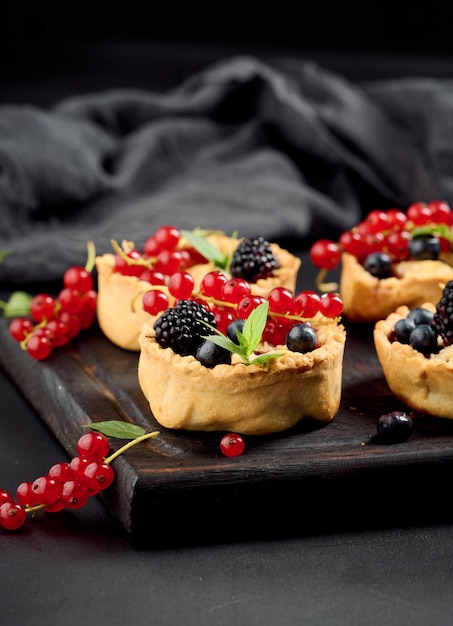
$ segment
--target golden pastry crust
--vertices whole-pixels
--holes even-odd
[[[98,273],[98,297],[97,311],[98,321],[101,329],[108,339],[121,348],[138,352],[140,348],[138,339],[142,325],[147,321],[155,321],[156,318],[145,312],[142,306],[142,295],[151,288],[149,283],[132,276],[126,276],[114,271],[115,255],[107,253],[96,258],[96,266]],[[261,279],[251,285],[253,294],[265,297],[275,286],[283,286],[294,292],[301,262],[299,258],[293,255],[273,242],[270,246],[273,253],[280,262],[280,267],[274,271],[274,275],[266,279]],[[237,246],[240,240],[222,235],[216,234],[208,236],[208,240],[220,250],[231,255]],[[204,275],[215,268],[213,263],[192,265],[188,270],[195,279],[195,290],[197,290]],[[170,307],[173,302],[170,298]]]
[[[408,306],[401,306],[384,320],[377,322],[374,331],[374,341],[377,354],[389,387],[396,397],[413,410],[420,413],[446,418],[453,419],[453,393],[452,389],[453,375],[453,350],[451,346],[441,349],[439,353],[427,358],[407,344],[403,344],[397,341],[391,342],[389,338],[397,321],[406,317],[409,311]],[[435,306],[425,301],[422,306],[434,312]]]
[[[152,324],[148,323],[143,327],[139,340],[141,348],[138,371],[139,383],[154,416],[161,425],[168,428],[196,431],[232,431],[243,434],[255,435],[282,432],[296,425],[304,417],[327,423],[333,419],[338,410],[341,397],[342,366],[346,334],[343,326],[332,323],[318,325],[317,332],[321,346],[312,352],[304,354],[292,352],[281,346],[274,349],[278,352],[286,351],[283,357],[269,360],[266,370],[254,365],[246,366],[240,359],[233,358],[232,365],[218,365],[212,369],[206,368],[192,356],[182,357],[171,350],[160,348],[155,339]]]
[[[371,275],[358,261],[352,254],[342,253],[342,267],[340,281],[340,294],[344,305],[343,314],[350,320],[356,322],[374,322],[384,319],[399,306],[406,305],[410,308],[418,306],[427,301],[434,303],[438,302],[442,294],[443,285],[453,278],[453,267],[440,260],[402,261],[394,266],[395,276],[383,279],[379,279]]]

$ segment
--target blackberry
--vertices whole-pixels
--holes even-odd
[[[155,334],[156,340],[162,348],[170,348],[176,353],[182,356],[195,355],[199,346],[204,340],[202,336],[211,333],[204,323],[215,327],[216,325],[213,313],[209,311],[200,303],[190,300],[181,300],[173,307],[165,310],[162,315],[158,318],[154,324]]]
[[[255,282],[259,279],[264,279],[273,275],[274,270],[279,268],[280,264],[278,260],[273,254],[269,243],[262,237],[252,239],[248,238],[243,239],[239,244],[233,255],[230,265],[230,272],[233,277],[238,278],[242,278],[250,282]]]
[[[445,285],[441,298],[437,304],[431,325],[435,331],[442,339],[445,346],[453,344],[453,279]]]

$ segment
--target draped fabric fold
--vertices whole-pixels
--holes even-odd
[[[11,250],[0,265],[0,282],[5,286],[60,278],[68,265],[85,262],[87,240],[93,240],[99,253],[111,250],[110,239],[129,239],[139,246],[160,224],[171,223],[183,228],[203,227],[238,232],[240,236],[261,235],[299,250],[318,237],[336,237],[372,208],[407,207],[412,201],[442,199],[453,202],[452,160],[453,156],[453,82],[436,80],[387,81],[356,85],[305,60],[283,59],[266,63],[251,57],[236,57],[206,68],[169,92],[159,93],[121,89],[72,97],[46,110],[30,106],[6,105],[0,107],[0,250]]]

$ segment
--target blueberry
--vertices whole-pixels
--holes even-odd
[[[377,425],[377,432],[379,440],[383,443],[390,444],[406,442],[413,433],[413,422],[410,416],[406,413],[402,411],[395,411],[390,413],[382,415],[379,419]]]
[[[415,322],[407,317],[396,322],[394,329],[394,333],[395,339],[399,341],[400,343],[409,344],[411,332],[415,329]]]
[[[387,253],[380,252],[369,253],[364,262],[364,267],[369,273],[378,278],[385,278],[391,276],[391,268],[392,262],[390,257]]]
[[[286,338],[286,344],[288,349],[294,352],[298,352],[305,353],[313,351],[317,345],[317,336],[316,332],[310,324],[302,323],[292,327]]]
[[[230,323],[226,331],[226,336],[232,341],[236,344],[238,344],[238,341],[236,331],[242,332],[243,330],[244,325],[245,321],[241,319],[237,319]]]
[[[438,258],[441,250],[440,242],[437,236],[431,235],[421,235],[412,238],[409,243],[408,248],[411,259],[422,260],[430,259],[434,260]]]
[[[196,359],[204,366],[208,368],[213,368],[217,365],[222,364],[231,364],[231,352],[209,340],[205,340],[198,348],[196,354]]]
[[[429,324],[418,324],[411,333],[409,338],[409,342],[412,347],[423,354],[427,355],[438,351],[437,334]]]
[[[407,316],[407,319],[413,321],[415,325],[424,324],[431,324],[434,316],[433,312],[425,308],[421,307],[416,307],[411,310]]]

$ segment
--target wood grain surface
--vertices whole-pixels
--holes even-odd
[[[76,443],[86,424],[97,421],[117,419],[140,425],[147,431],[160,430],[159,436],[135,447],[114,461],[116,480],[113,486],[101,496],[126,533],[138,543],[254,537],[354,525],[393,523],[418,519],[436,519],[450,514],[447,495],[453,478],[453,422],[427,416],[417,416],[413,435],[407,443],[388,446],[376,440],[377,421],[380,415],[402,407],[388,389],[373,347],[371,326],[346,325],[347,337],[343,373],[343,389],[340,410],[333,421],[325,426],[303,421],[293,430],[276,436],[246,437],[246,451],[240,458],[228,459],[219,452],[220,433],[194,433],[171,431],[158,426],[137,383],[138,354],[121,350],[109,342],[96,327],[82,335],[68,347],[57,351],[45,362],[34,361],[10,338],[6,321],[1,320],[0,359],[4,368],[71,456],[76,454]],[[113,449],[125,442],[112,439]]]

